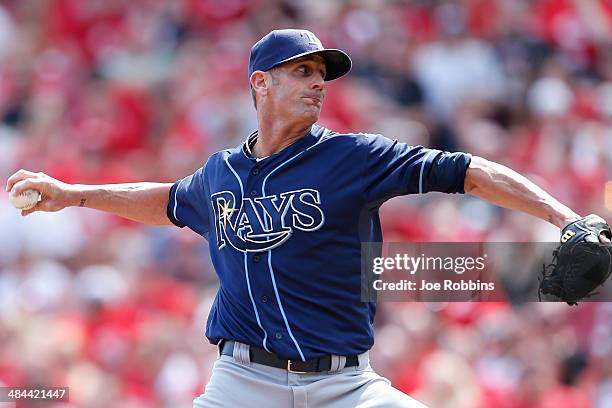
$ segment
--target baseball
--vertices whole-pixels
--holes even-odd
[[[9,199],[13,206],[18,209],[22,210],[26,210],[30,209],[36,205],[41,198],[41,194],[37,191],[32,189],[28,189],[19,195],[14,195],[14,187],[9,194]]]

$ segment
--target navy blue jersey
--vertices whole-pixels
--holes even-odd
[[[339,134],[314,124],[308,134],[279,152],[261,160],[253,159],[248,150],[249,140],[239,147],[213,154],[201,169],[174,184],[170,192],[168,216],[179,227],[187,226],[208,240],[212,261],[221,283],[208,318],[205,334],[214,345],[221,339],[230,339],[265,348],[283,358],[308,359],[328,354],[353,355],[367,351],[373,344],[373,321],[376,305],[361,301],[361,242],[382,241],[378,210],[381,204],[394,196],[435,191],[463,193],[464,178],[471,156],[464,153],[451,153],[403,144],[380,135],[366,134]]]

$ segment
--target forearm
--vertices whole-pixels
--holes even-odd
[[[465,188],[466,192],[502,207],[520,211],[530,214],[547,221],[561,228],[572,221],[580,218],[580,216],[525,177],[502,165],[474,156],[466,173]]]
[[[137,183],[98,185],[73,185],[68,196],[69,206],[78,206],[90,208],[110,213],[135,221],[147,224],[164,225],[172,224],[166,214],[169,192],[172,184],[160,183],[143,182]]]
[[[37,190],[40,194],[41,198],[35,206],[21,211],[22,217],[38,211],[55,212],[71,206],[78,206],[91,208],[111,213],[128,219],[147,224],[164,225],[172,224],[167,215],[167,209],[171,184],[145,182],[137,183],[94,185],[68,184],[42,173],[35,173],[27,170],[21,169],[8,178],[5,190],[14,195],[19,195],[29,189]]]

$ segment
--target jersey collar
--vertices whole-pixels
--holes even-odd
[[[292,151],[307,142],[313,143],[315,138],[314,134],[319,130],[320,126],[316,124],[314,124],[306,135],[280,151],[271,155],[272,156],[282,154],[287,151]],[[249,135],[243,144],[241,149],[244,156],[250,160],[253,160],[259,162],[271,156],[268,156],[261,158],[255,158],[252,153],[252,149],[256,142],[258,134],[257,129]]]
[[[242,147],[242,150],[246,157],[250,159],[257,159],[253,156],[252,151],[252,149],[255,144],[257,137],[258,132],[257,130],[253,132],[247,137],[247,138]]]

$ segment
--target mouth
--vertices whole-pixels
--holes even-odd
[[[317,96],[305,96],[302,98],[311,101],[315,104],[320,105],[322,102],[322,98]]]

